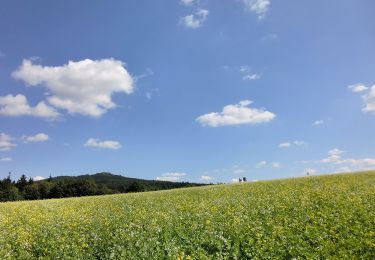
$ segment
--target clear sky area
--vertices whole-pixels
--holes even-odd
[[[104,171],[136,178],[196,182],[230,182],[242,177],[252,180],[270,179],[371,169],[375,167],[375,0],[293,1],[259,0],[217,0],[57,1],[24,1],[4,0],[0,5],[0,178],[6,177],[9,171],[15,179],[22,174],[39,179],[50,176],[90,174]]]

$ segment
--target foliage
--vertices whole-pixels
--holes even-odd
[[[229,185],[219,185],[164,191],[49,200],[0,203],[0,259],[191,259],[307,259],[375,259],[375,171],[353,174],[333,175],[251,183],[245,182]]]
[[[26,175],[22,175],[17,182],[13,182],[10,177],[10,173],[7,178],[0,180],[0,201],[32,200],[56,198],[77,197],[110,194],[118,193],[137,192],[167,189],[195,186],[200,186],[204,184],[198,184],[183,182],[172,182],[145,180],[125,177],[118,175],[113,175],[109,173],[99,173],[92,175],[70,176],[51,177],[46,180],[34,182],[31,178],[27,181]]]

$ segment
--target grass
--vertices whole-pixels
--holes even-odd
[[[0,204],[0,259],[180,259],[265,259],[305,258],[314,259],[332,258],[337,259],[375,259],[375,171],[361,173],[333,175],[282,180],[191,188],[166,191],[104,196],[4,203]]]

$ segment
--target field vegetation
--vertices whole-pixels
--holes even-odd
[[[226,185],[217,185],[162,191],[74,198],[0,203],[0,259],[210,259],[289,259],[293,258],[310,259],[375,259],[375,171],[361,173],[333,175]]]

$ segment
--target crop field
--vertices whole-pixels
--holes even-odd
[[[344,259],[375,259],[375,171],[351,174],[344,174],[227,185],[218,185],[165,191],[77,198],[0,203],[0,259],[178,259],[283,259],[296,258],[323,259],[327,258]]]

